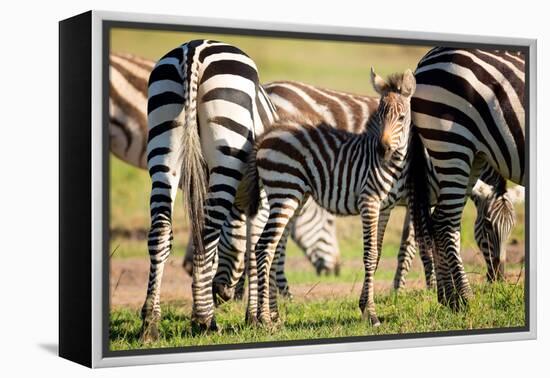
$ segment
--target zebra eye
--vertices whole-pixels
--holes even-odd
[[[405,119],[405,114],[403,113],[399,115],[398,120],[399,122],[403,122]]]

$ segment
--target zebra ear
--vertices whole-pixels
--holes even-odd
[[[403,96],[410,97],[414,94],[416,87],[416,81],[414,75],[410,69],[407,69],[403,75],[401,93]]]
[[[375,91],[379,94],[382,95],[384,91],[385,91],[387,87],[387,83],[386,82],[383,78],[376,74],[373,67],[371,67],[371,82]]]

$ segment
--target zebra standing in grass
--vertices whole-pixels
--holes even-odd
[[[313,123],[325,122],[354,133],[364,132],[369,115],[375,111],[378,105],[378,98],[363,96],[330,90],[292,81],[279,81],[263,85],[281,118],[304,118]],[[475,190],[469,193],[477,208],[477,220],[475,224],[476,241],[486,260],[489,280],[493,280],[495,267],[503,270],[506,251],[506,241],[514,224],[515,214],[508,195],[498,188],[505,188],[505,183],[502,177],[490,167],[485,167],[476,186],[484,189],[485,195]],[[410,268],[416,252],[416,243],[414,239],[414,228],[407,213],[405,218],[402,241],[398,255],[398,262],[394,280],[394,289],[400,289],[404,287],[406,275]],[[436,285],[432,257],[429,253],[421,253],[428,288]],[[317,217],[327,224],[334,221],[334,216],[324,210],[309,206],[309,201],[303,206],[312,212],[316,209]],[[284,241],[278,245],[279,252],[283,258],[278,260],[278,285],[287,281],[283,273],[284,256]],[[493,209],[489,214],[486,209]],[[296,219],[302,219],[307,217],[301,216]],[[324,226],[325,233],[329,228]],[[283,234],[282,241],[287,237]],[[327,261],[324,259],[316,261]]]
[[[258,321],[270,325],[277,306],[272,306],[274,298],[270,297],[269,275],[278,244],[290,219],[309,196],[330,212],[341,215],[361,215],[363,223],[365,279],[359,303],[363,315],[375,326],[380,324],[375,311],[373,292],[373,278],[389,211],[401,199],[405,189],[406,166],[411,116],[410,100],[415,88],[415,80],[411,71],[407,70],[404,74],[391,76],[388,83],[371,70],[372,85],[381,97],[377,111],[369,118],[366,130],[360,134],[345,132],[323,123],[316,126],[290,121],[284,121],[267,131],[256,144],[252,153],[247,171],[238,191],[236,203],[252,214],[256,214],[259,201],[260,186],[265,190],[269,204],[269,217],[255,250],[258,273]]]
[[[148,78],[156,63],[130,54],[110,53],[110,69],[109,128],[111,152],[120,159],[138,168],[147,169],[147,94]],[[335,235],[334,218],[312,202],[311,206],[306,204],[291,229],[291,236],[320,274],[339,271],[340,255],[338,245]],[[232,242],[224,226],[219,245],[219,269],[214,280],[222,286],[229,285],[239,277],[244,278],[242,274],[244,268],[242,258],[234,256],[237,252],[232,248]],[[290,295],[288,284],[284,272],[285,247],[281,246],[282,256],[278,262],[277,285],[283,295]],[[189,242],[184,261],[184,268],[191,276],[193,255],[192,243]],[[269,92],[285,91],[290,83],[281,82],[280,85],[272,84],[267,86]],[[364,123],[370,109],[366,108],[361,111],[361,121]],[[282,97],[274,96],[280,105],[286,100]],[[236,261],[240,261],[240,265],[235,267]],[[240,282],[244,285],[244,280]]]
[[[412,100],[413,123],[418,130],[427,152],[427,160],[419,160],[414,169],[418,172],[432,167],[436,178],[435,199],[429,197],[429,191],[421,174],[417,174],[416,184],[411,194],[414,204],[413,218],[426,220],[425,225],[415,221],[415,226],[425,226],[432,231],[433,239],[425,237],[431,233],[419,229],[419,242],[434,250],[438,296],[439,301],[457,309],[471,297],[471,291],[460,256],[460,222],[468,191],[476,181],[484,167],[490,166],[505,179],[524,186],[525,176],[525,117],[524,102],[525,80],[525,62],[523,53],[491,50],[436,48],[426,54],[420,61],[416,70],[417,90]],[[430,205],[436,205],[431,215]]]
[[[477,214],[474,229],[475,240],[481,251],[487,266],[487,280],[491,282],[504,279],[504,269],[506,258],[506,243],[515,224],[515,217],[514,200],[511,194],[515,189],[506,190],[506,181],[491,169],[487,169],[476,183],[470,195],[476,207]],[[405,219],[398,257],[398,261],[393,284],[394,290],[401,290],[405,285],[405,279],[412,265],[412,261],[416,255],[417,245],[415,239],[414,227],[410,221],[410,216],[407,211]],[[436,283],[432,257],[422,249],[420,253],[426,275],[426,283],[429,288],[434,287]]]
[[[245,250],[244,230],[245,222],[243,214],[233,206],[236,189],[241,179],[247,156],[253,145],[256,135],[262,133],[264,126],[272,123],[277,115],[261,89],[255,63],[243,52],[234,46],[208,40],[193,40],[171,51],[159,60],[150,74],[148,89],[148,126],[147,161],[152,183],[150,203],[151,225],[148,242],[151,265],[147,295],[142,311],[143,324],[142,338],[146,340],[158,338],[158,324],[160,317],[160,287],[164,265],[171,250],[172,232],[171,220],[175,197],[180,183],[189,207],[194,247],[192,294],[193,298],[192,329],[216,330],[212,285],[217,266],[217,247],[223,223],[236,232],[232,240],[240,240],[237,250]]]
[[[139,168],[146,168],[147,115],[145,111],[147,98],[147,81],[155,62],[132,55],[110,53],[110,147],[112,152],[122,160]],[[291,81],[278,81],[263,86],[281,116],[306,118],[312,122],[326,122],[355,133],[363,132],[368,116],[378,107],[378,98],[340,92]],[[514,211],[510,208],[508,195],[498,196],[491,193],[492,187],[497,186],[501,179],[491,169],[480,177],[492,186],[484,189],[481,197],[476,195],[476,190],[472,191],[471,197],[476,205],[478,212],[475,231],[476,240],[487,262],[489,279],[502,277],[491,273],[491,267],[498,267],[497,272],[502,272],[506,250],[505,242],[510,232],[509,227],[514,221]],[[339,251],[335,233],[334,216],[308,200],[290,228],[290,235],[315,267],[318,273],[335,271],[339,270]],[[237,257],[224,227],[219,245],[219,271],[214,279],[220,286],[232,286],[232,282],[241,277],[237,291],[241,293],[244,286],[242,273],[244,268],[242,258]],[[409,224],[407,216],[404,226],[402,243],[398,255],[398,262],[394,282],[394,289],[402,288],[416,252],[413,227]],[[285,243],[280,243],[278,247],[281,258],[277,262],[277,285],[282,295],[290,295],[288,284],[284,273],[285,255]],[[432,261],[428,254],[422,254],[428,287],[432,285],[434,278]],[[192,248],[187,248],[184,266],[190,275],[192,265]],[[485,209],[500,208],[503,212],[497,215],[494,211],[487,215]],[[502,204],[496,207],[490,203]],[[495,240],[490,245],[488,239]],[[235,261],[241,262],[238,267]],[[478,185],[484,184],[478,180]]]

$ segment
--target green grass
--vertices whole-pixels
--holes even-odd
[[[427,290],[408,291],[398,294],[392,293],[376,297],[377,311],[382,323],[381,327],[373,328],[361,318],[357,303],[358,298],[351,297],[335,298],[313,301],[282,301],[279,305],[283,323],[276,331],[244,325],[244,306],[242,302],[232,302],[224,304],[217,309],[217,320],[222,332],[192,336],[190,332],[189,303],[164,305],[161,326],[161,339],[157,342],[144,345],[138,340],[141,323],[138,311],[126,309],[117,309],[111,312],[110,343],[111,350],[125,350],[129,349],[175,347],[195,345],[215,345],[254,342],[292,340],[306,340],[350,336],[415,333],[441,331],[515,327],[525,325],[524,300],[524,287],[522,283],[516,284],[500,283],[491,285],[487,284],[473,285],[474,297],[467,309],[461,312],[454,312],[438,304],[435,293]]]

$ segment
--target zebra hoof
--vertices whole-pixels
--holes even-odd
[[[199,335],[207,333],[217,333],[221,332],[221,328],[217,325],[215,318],[213,318],[209,321],[205,322],[200,322],[196,320],[192,321],[191,324],[191,331],[192,335]]]
[[[279,323],[280,321],[280,316],[278,311],[272,311],[270,315],[271,315],[271,322],[274,323]]]
[[[160,337],[160,335],[158,327],[158,321],[144,321],[142,327],[140,334],[140,341],[144,344],[150,343],[153,342],[158,341]]]
[[[471,289],[468,287],[461,290],[453,286],[444,286],[443,289],[438,289],[438,299],[439,303],[450,308],[453,311],[458,312],[464,310],[468,307],[468,303],[472,296]]]
[[[245,316],[245,324],[246,324],[250,326],[256,326],[259,324],[258,319],[256,315],[249,312],[247,312]]]
[[[259,324],[263,327],[267,329],[273,328],[272,327],[272,323],[271,314],[261,313],[258,318]]]
[[[370,319],[370,323],[372,327],[378,327],[382,324],[376,315],[372,315],[368,318]]]

